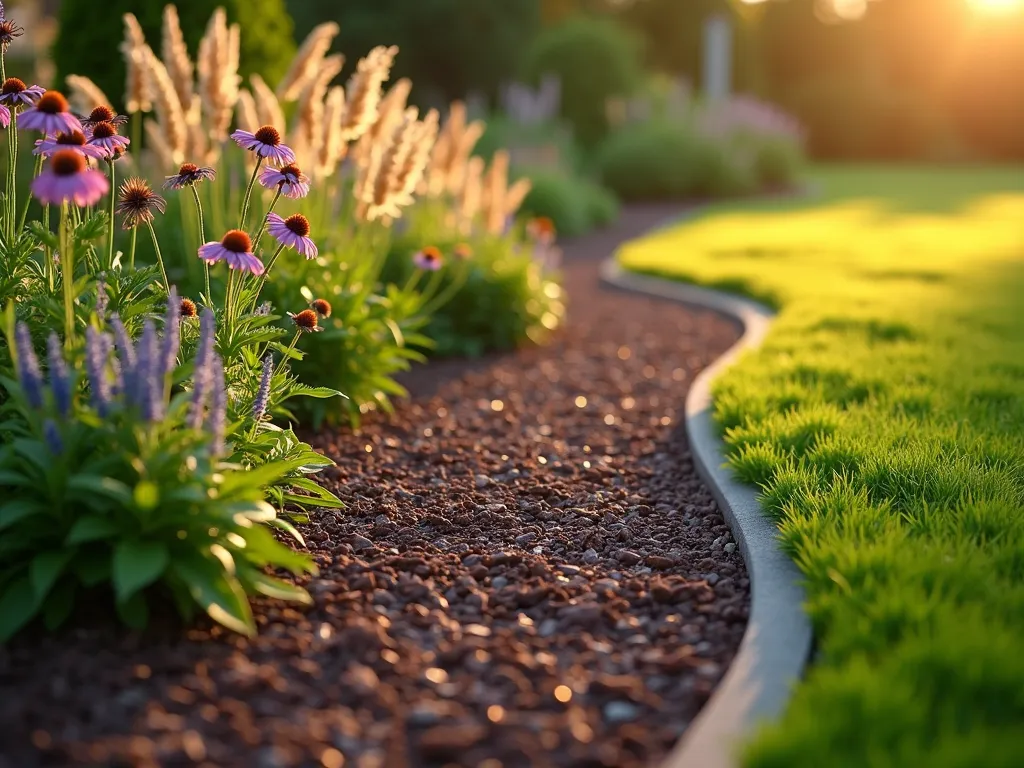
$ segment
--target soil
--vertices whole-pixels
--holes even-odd
[[[427,365],[406,380],[415,396],[391,417],[371,416],[360,430],[318,435],[314,444],[339,462],[326,479],[348,507],[301,527],[322,571],[306,584],[316,604],[302,611],[267,599],[256,606],[260,635],[247,640],[208,624],[182,631],[169,621],[138,634],[101,622],[84,622],[54,638],[23,638],[0,652],[0,768],[46,766],[303,766],[376,768],[651,765],[666,755],[721,679],[740,643],[748,615],[749,581],[735,544],[710,494],[695,474],[681,423],[686,390],[695,375],[737,339],[738,328],[716,315],[599,288],[596,264],[619,243],[669,216],[671,208],[631,208],[616,227],[567,246],[565,269],[571,320],[552,345],[480,361]]]

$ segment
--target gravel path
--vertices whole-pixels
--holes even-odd
[[[741,640],[748,609],[748,578],[722,517],[691,466],[681,423],[685,390],[695,374],[737,339],[739,329],[713,315],[597,288],[596,263],[619,241],[665,218],[667,208],[631,209],[614,230],[569,245],[566,268],[572,315],[568,328],[552,346],[471,364],[451,363],[420,370],[407,381],[416,396],[391,419],[371,418],[361,431],[318,436],[316,445],[340,462],[327,480],[349,507],[304,528],[322,574],[308,584],[316,605],[303,612],[267,600],[257,607],[260,637],[249,641],[208,626],[183,632],[167,624],[136,635],[95,621],[54,640],[34,637],[0,652],[0,767],[63,766],[356,766],[360,768],[648,765],[665,755],[721,678]]]

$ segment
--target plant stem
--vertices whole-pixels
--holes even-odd
[[[108,161],[110,172],[110,194],[109,211],[108,234],[108,246],[107,259],[105,265],[106,270],[112,269],[114,257],[114,246],[115,224],[114,216],[115,212],[116,190],[116,176],[115,165],[112,159]]]
[[[263,218],[261,227],[254,239],[253,248],[253,253],[256,254],[268,224],[268,220],[270,213],[272,213],[282,194],[282,188],[280,184],[278,190],[267,212]]]
[[[27,196],[23,206],[19,224],[19,231],[24,229],[27,216],[31,201],[31,194]],[[33,176],[33,181],[41,172],[44,159],[42,155],[39,155],[36,160],[35,169]]]
[[[131,235],[128,268],[129,272],[135,272],[135,259],[137,239],[137,227],[133,227]]]
[[[245,229],[245,222],[248,212],[250,204],[252,191],[257,179],[257,176],[264,159],[261,155],[258,160],[248,184],[242,204],[239,227],[240,231]]]
[[[155,230],[151,222],[147,222],[147,226],[149,230],[162,276],[165,288],[165,289],[169,295],[169,282]]]
[[[17,130],[13,121],[13,116],[18,108],[14,107],[12,111],[12,122],[8,129],[8,158],[5,222],[9,242],[13,242],[16,232],[15,226],[16,206],[16,175],[17,153]]]
[[[192,192],[196,207],[198,219],[200,247],[206,243],[204,221],[204,217],[202,205],[198,190],[195,184],[191,184],[190,187]],[[210,281],[209,263],[204,261],[204,271],[205,295],[208,303],[212,304]]]
[[[61,208],[59,230],[60,253],[65,317],[65,343],[68,348],[73,347],[74,331],[74,258],[71,241],[68,230],[68,207],[66,202],[61,202]]]
[[[284,244],[281,244],[270,260],[259,280],[258,286],[253,298],[253,307],[255,307],[259,300],[259,297],[265,285],[270,272],[275,264],[280,255],[285,248]]]
[[[54,287],[54,274],[52,253],[48,244],[44,249],[44,265],[48,281],[49,292],[52,294]],[[47,203],[43,208],[43,225],[45,230],[49,233],[50,221],[50,207]]]

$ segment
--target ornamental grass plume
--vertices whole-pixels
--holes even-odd
[[[262,125],[269,125],[282,126],[286,125],[285,117],[279,101],[273,90],[267,85],[260,75],[254,73],[250,77],[250,83],[258,117],[258,121],[252,130]]]
[[[431,109],[424,120],[417,123],[413,140],[413,147],[404,164],[392,182],[391,197],[394,204],[402,207],[410,205],[414,200],[414,194],[423,177],[438,133],[439,117],[437,110]]]
[[[254,131],[262,125],[252,93],[248,89],[242,88],[238,91],[235,109],[235,123],[238,128],[248,131]]]
[[[389,77],[394,58],[398,52],[397,46],[377,46],[358,62],[356,71],[350,78],[346,86],[347,106],[342,126],[347,141],[356,141],[372,126],[376,119],[381,96],[382,85]]]
[[[414,148],[417,131],[417,108],[407,108],[402,121],[393,131],[390,142],[383,151],[372,153],[370,161],[363,172],[363,180],[359,187],[360,202],[364,204],[362,211],[365,220],[370,221],[386,218],[398,218],[401,212],[394,199],[392,193],[399,176]]]
[[[298,99],[295,123],[291,135],[300,162],[308,167],[316,167],[316,161],[325,138],[324,129],[325,98],[331,81],[341,72],[344,65],[344,56],[336,54],[323,59],[316,73],[307,82]]]
[[[482,205],[486,230],[493,234],[499,234],[503,231],[507,217],[507,208],[508,176],[510,164],[510,156],[507,150],[502,149],[495,152],[483,180]]]
[[[202,107],[202,112],[208,135],[213,142],[221,142],[227,137],[240,83],[238,72],[238,55],[239,32],[228,28],[226,14],[223,8],[216,8],[207,25],[206,31],[200,42],[197,59],[199,97]]]
[[[153,95],[158,125],[173,164],[180,164],[185,157],[188,143],[188,127],[184,110],[167,69],[148,46],[144,45],[141,49],[144,62],[144,73]]]
[[[344,138],[341,122],[345,109],[345,96],[344,87],[336,86],[330,89],[325,100],[322,120],[323,124],[323,137],[314,167],[316,176],[321,179],[326,179],[334,174],[347,153],[348,145]]]
[[[481,209],[483,193],[483,176],[485,163],[482,158],[473,155],[466,164],[462,189],[457,201],[459,224],[460,230],[464,233],[468,233]]]
[[[316,77],[317,71],[328,52],[336,35],[340,32],[340,27],[334,22],[325,22],[316,26],[306,37],[292,61],[287,72],[278,85],[275,96],[282,101],[289,102],[297,99],[310,80]]]
[[[150,83],[146,73],[146,55],[143,49],[146,47],[145,35],[136,17],[130,13],[125,13],[123,17],[125,37],[120,47],[126,66],[125,109],[130,113],[144,113],[152,111],[152,95]]]
[[[391,85],[379,103],[377,116],[372,125],[363,135],[355,146],[354,156],[357,164],[364,164],[369,162],[371,153],[380,149],[380,145],[382,141],[386,142],[403,118],[407,106],[407,102],[413,83],[407,78],[402,78]]]
[[[164,6],[161,45],[161,55],[181,104],[187,112],[194,97],[193,89],[194,65],[189,56],[182,32],[176,7],[172,3]]]
[[[65,79],[68,90],[68,99],[73,109],[78,113],[87,115],[98,106],[111,107],[112,103],[106,95],[90,78],[78,75],[68,75]]]

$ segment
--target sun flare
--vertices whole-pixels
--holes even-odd
[[[1024,0],[968,0],[970,6],[981,12],[990,13],[1008,13],[1024,9]]]

